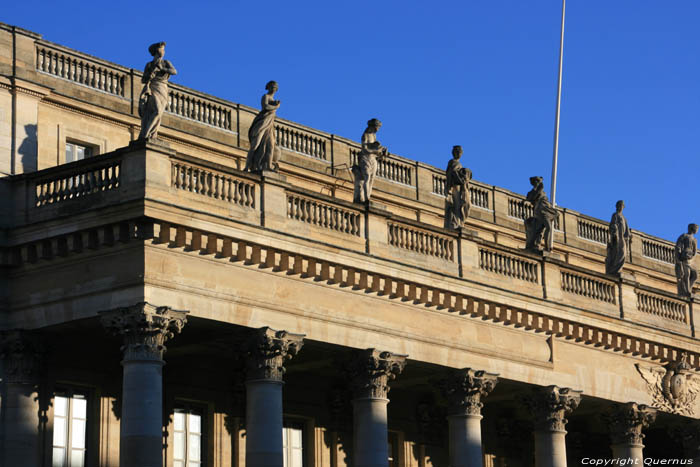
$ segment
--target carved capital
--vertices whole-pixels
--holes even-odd
[[[186,322],[186,311],[173,310],[169,307],[157,307],[145,302],[141,302],[132,306],[106,311],[100,313],[101,321],[106,330],[112,334],[123,336],[124,344],[121,349],[124,353],[124,361],[143,360],[161,361],[166,348],[164,344],[167,340],[180,333]]]
[[[552,385],[535,391],[535,392],[522,398],[523,402],[530,411],[533,417],[534,427],[536,431],[565,431],[565,427],[568,420],[564,417],[577,408],[580,402],[581,392],[567,388],[562,388]]]
[[[394,354],[387,351],[381,351],[372,348],[356,351],[350,364],[348,370],[355,399],[370,398],[381,398],[386,399],[389,391],[389,382],[402,372],[405,366],[407,355]]]
[[[624,404],[619,404],[613,407],[608,413],[604,415],[604,419],[608,424],[610,431],[612,445],[620,444],[641,445],[644,437],[642,430],[655,421],[657,410],[647,406],[631,402]]]
[[[449,403],[449,415],[480,415],[483,404],[482,399],[486,397],[495,387],[498,381],[497,374],[488,373],[484,371],[467,368],[460,370],[454,371],[444,380],[440,384],[442,391]]]
[[[282,381],[285,371],[284,362],[294,357],[302,347],[304,335],[274,330],[268,327],[254,330],[249,342],[247,352],[248,357],[247,364],[247,380],[258,380],[263,379],[267,380]]]
[[[700,423],[697,421],[692,421],[670,426],[667,429],[669,435],[681,445],[684,452],[684,456],[691,460],[700,454]]]
[[[42,344],[38,337],[34,334],[28,331],[22,330],[10,330],[8,331],[0,331],[0,358],[3,368],[2,379],[6,382],[20,384],[34,384],[38,383],[44,351]]]

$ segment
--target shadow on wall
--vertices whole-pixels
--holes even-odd
[[[19,154],[19,170],[16,170],[15,173],[22,173],[33,172],[37,170],[37,149],[38,145],[37,138],[37,124],[28,124],[24,126],[25,135],[16,152]]]

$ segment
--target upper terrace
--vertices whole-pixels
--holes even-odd
[[[47,41],[32,33],[0,24],[0,85],[20,100],[10,146],[4,149],[1,159],[11,161],[16,173],[24,172],[3,185],[11,193],[4,224],[9,228],[2,262],[7,265],[30,263],[72,247],[71,238],[42,238],[39,226],[97,207],[112,206],[149,195],[146,187],[154,178],[164,191],[157,196],[176,197],[181,208],[207,211],[222,218],[283,230],[285,222],[326,244],[455,277],[462,277],[498,288],[516,288],[520,293],[694,337],[692,300],[680,299],[676,294],[672,243],[635,230],[624,279],[603,274],[608,223],[562,207],[556,227],[554,255],[540,257],[524,252],[524,220],[532,211],[521,194],[475,181],[471,189],[472,205],[467,232],[459,233],[443,229],[444,171],[420,162],[393,155],[381,162],[373,198],[381,205],[376,209],[353,204],[351,168],[360,146],[357,142],[277,118],[277,141],[282,149],[281,170],[286,180],[272,181],[242,172],[248,145],[247,132],[257,110],[171,83],[170,101],[160,134],[172,150],[160,151],[155,168],[148,168],[139,151],[119,150],[137,135],[140,122],[136,112],[142,72],[116,65]],[[100,133],[99,157],[61,165],[61,131],[70,133],[72,126]],[[35,164],[20,162],[18,127],[32,123],[37,125]],[[283,203],[264,202],[263,187],[268,183],[280,188]],[[194,245],[204,250],[224,248],[220,241]],[[544,272],[555,266],[556,278]],[[119,230],[99,235],[114,236]],[[399,293],[396,283],[390,293]],[[457,306],[453,296],[448,306]]]

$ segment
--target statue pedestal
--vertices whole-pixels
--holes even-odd
[[[262,170],[264,171],[258,172],[260,174],[264,181],[271,181],[286,182],[286,176],[278,172],[266,170]]]
[[[136,149],[143,148],[150,145],[170,149],[169,143],[161,139],[157,138],[153,138],[149,139],[138,139],[130,141],[128,147],[131,149]]]

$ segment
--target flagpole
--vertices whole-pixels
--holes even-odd
[[[551,202],[553,207],[556,207],[556,191],[557,169],[558,155],[559,133],[561,98],[562,79],[563,59],[564,34],[565,16],[565,10],[566,0],[562,0],[562,13],[561,22],[560,45],[559,61],[558,82],[556,105],[554,136],[554,142],[552,168],[551,195]]]

